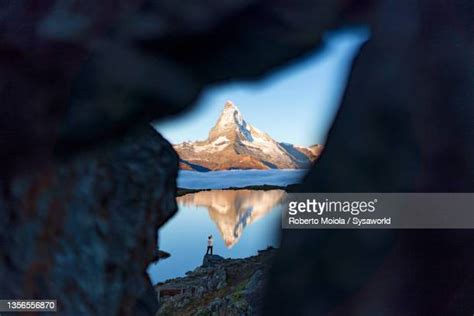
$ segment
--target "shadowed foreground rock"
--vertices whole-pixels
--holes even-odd
[[[9,187],[2,186],[0,238],[2,249],[0,256],[0,298],[12,298],[58,299],[58,314],[65,315],[152,315],[157,309],[156,297],[145,271],[149,263],[155,258],[157,228],[175,212],[175,179],[178,165],[176,156],[168,143],[151,128],[147,127],[112,144],[78,156],[72,160],[41,171],[34,175],[15,178]]]
[[[202,267],[210,267],[220,263],[224,260],[225,260],[224,258],[218,255],[205,255],[203,259]]]
[[[380,1],[374,10],[367,12],[371,22],[372,37],[362,49],[354,64],[342,105],[331,131],[322,157],[304,181],[302,190],[309,192],[474,192],[474,103],[472,90],[474,86],[473,41],[473,18],[474,9],[472,1],[430,1]],[[311,315],[470,315],[474,309],[474,262],[474,231],[470,230],[306,230],[288,230],[283,232],[283,243],[274,267],[265,306],[265,314]]]

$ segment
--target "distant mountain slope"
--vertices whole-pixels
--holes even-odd
[[[186,142],[173,146],[180,157],[180,168],[187,170],[205,171],[218,170],[243,169],[301,169],[308,168],[313,161],[318,157],[322,149],[322,144],[309,147],[296,146],[291,144],[277,142],[267,134],[259,130],[246,122],[238,109],[232,102],[228,101],[214,127],[210,130],[208,138],[204,141]]]

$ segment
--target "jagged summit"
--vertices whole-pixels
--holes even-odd
[[[319,144],[308,148],[284,143],[278,143],[267,134],[247,123],[237,106],[231,101],[227,101],[216,123],[209,133],[208,139],[202,141],[186,142],[173,146],[181,158],[181,168],[200,171],[238,169],[296,169],[307,168],[317,157],[322,148]]]
[[[240,115],[240,111],[239,110],[231,100],[229,100],[225,102],[223,113],[227,111],[237,111]]]
[[[212,140],[218,138],[222,136],[226,136],[230,140],[234,140],[240,136],[242,136],[245,138],[250,136],[250,132],[249,127],[238,108],[234,104],[232,101],[227,101],[222,112],[217,121],[214,127],[210,130],[209,135],[209,139]]]
[[[244,120],[240,111],[235,105],[232,101],[227,101],[216,124],[216,126],[221,125],[221,126],[225,126],[235,124],[239,125],[242,124]]]

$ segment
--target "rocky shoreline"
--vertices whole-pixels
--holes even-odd
[[[277,249],[270,247],[265,250],[258,251],[258,255],[240,259],[226,259],[217,255],[205,255],[201,266],[192,271],[187,272],[185,277],[176,278],[157,284],[155,288],[160,305],[157,315],[258,315],[262,306],[264,286],[266,282],[265,278]]]
[[[285,186],[269,185],[260,185],[240,187],[233,187],[218,189],[195,189],[181,188],[177,188],[177,192],[176,195],[177,197],[192,193],[195,193],[203,191],[222,190],[261,190],[265,191],[274,190],[283,190],[286,192],[290,193],[294,193],[298,192],[298,184],[293,184]]]

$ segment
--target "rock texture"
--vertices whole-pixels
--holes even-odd
[[[310,147],[296,146],[290,144],[277,142],[268,135],[246,122],[239,110],[232,101],[228,101],[225,106],[214,127],[210,130],[208,138],[204,141],[186,142],[173,146],[180,157],[180,165],[182,169],[201,171],[239,169],[308,169],[322,152],[322,145],[315,145]]]
[[[152,315],[158,308],[146,270],[149,263],[157,258],[156,230],[177,210],[174,199],[177,158],[170,145],[149,126],[122,139],[111,145],[80,155],[71,161],[65,162],[32,175],[15,178],[9,187],[2,186],[0,208],[2,212],[0,230],[1,259],[0,272],[0,297],[16,299],[58,299],[58,312],[62,315]]]
[[[267,274],[275,253],[275,249],[271,248],[259,252],[257,256],[241,259],[225,259],[216,255],[206,255],[203,259],[203,265],[187,273],[186,277],[173,279],[157,285],[156,288],[161,306],[157,315],[227,315],[231,316],[256,315],[261,313],[264,292],[266,284]]]
[[[212,267],[218,265],[224,261],[225,259],[222,257],[218,255],[205,255],[203,259],[202,267]]]

